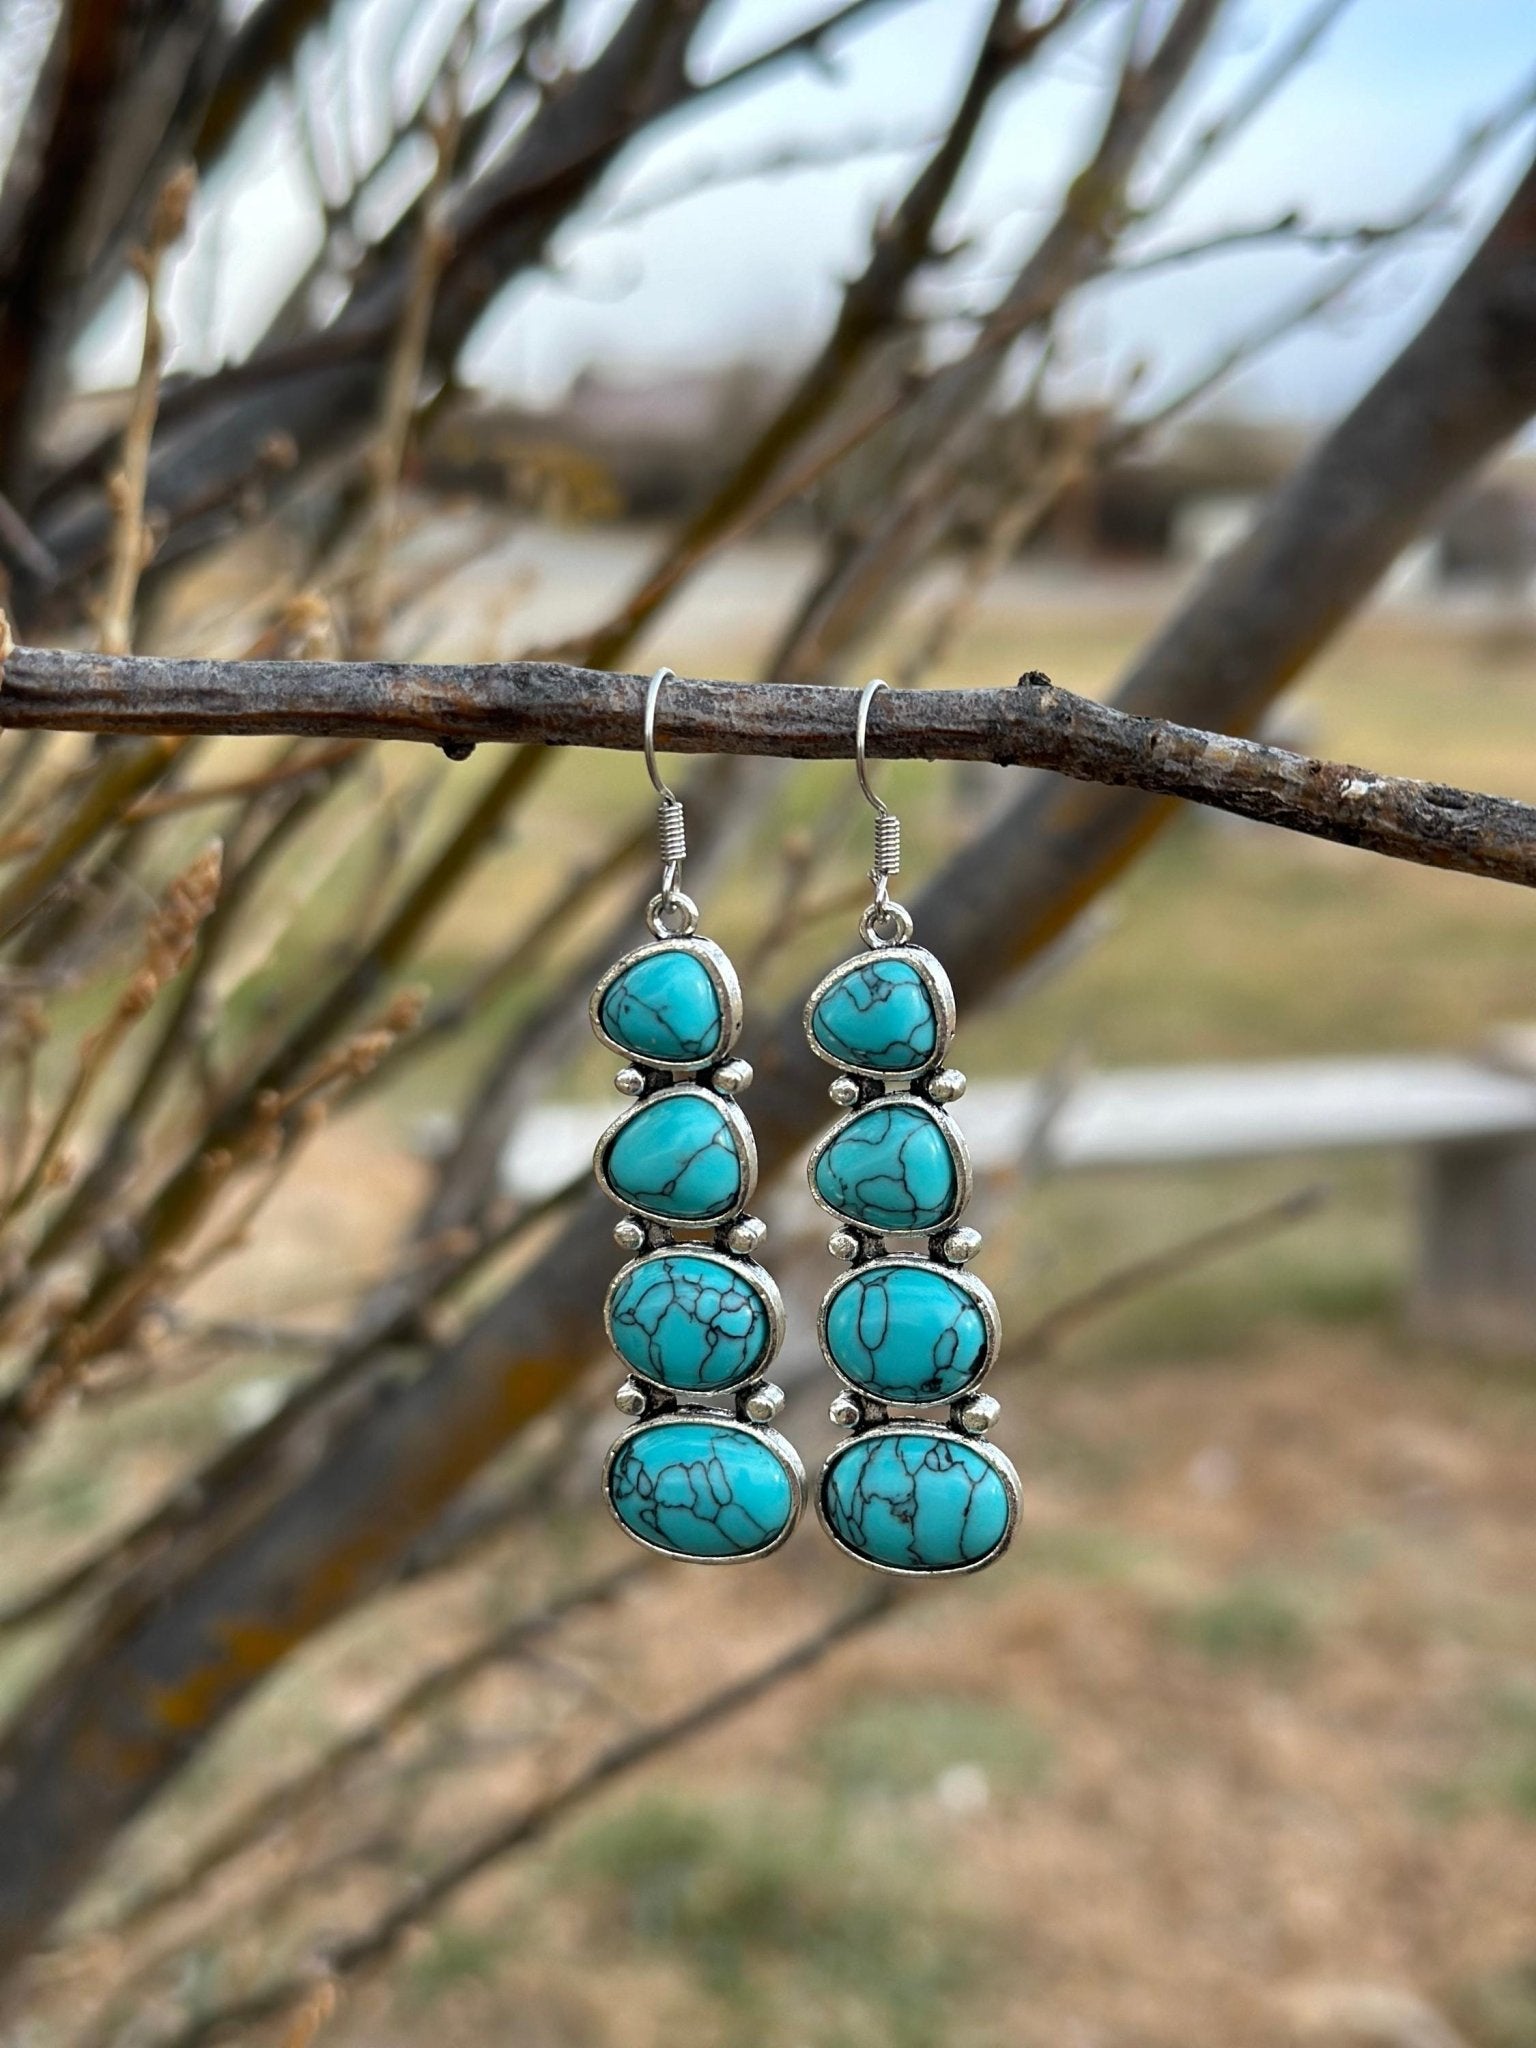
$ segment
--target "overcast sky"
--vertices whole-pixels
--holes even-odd
[[[989,0],[906,0],[839,40],[835,78],[804,67],[699,116],[684,117],[619,165],[585,219],[560,239],[555,272],[517,284],[498,302],[477,336],[467,365],[477,382],[520,397],[548,400],[589,365],[635,376],[685,371],[743,355],[787,366],[811,348],[833,311],[838,280],[860,261],[877,207],[912,171],[916,142],[942,124],[972,53]],[[1176,238],[1268,219],[1294,205],[1319,226],[1381,221],[1397,215],[1474,123],[1536,73],[1536,0],[1354,0],[1319,52],[1184,203],[1169,232]],[[953,218],[972,242],[951,290],[982,289],[1027,250],[1101,110],[1103,28],[1066,43],[999,104]],[[1066,351],[1082,384],[1114,381],[1134,360],[1166,383],[1204,362],[1229,338],[1324,274],[1313,257],[1266,248],[1091,292],[1081,303]],[[225,352],[278,295],[314,225],[292,132],[276,117],[251,139],[237,206],[210,194],[204,236],[179,278],[174,308],[199,357]],[[1466,228],[1421,241],[1393,259],[1349,309],[1247,370],[1235,395],[1251,410],[1311,418],[1333,413],[1360,389],[1444,286],[1464,251]],[[1168,147],[1199,128],[1274,40],[1310,12],[1315,0],[1238,0],[1229,24],[1166,131]],[[724,64],[826,12],[828,0],[738,0],[709,55]],[[834,150],[851,139],[905,145],[790,173],[710,185],[708,176],[779,151]],[[1471,186],[1467,228],[1485,220],[1507,192],[1533,136],[1529,119],[1486,163]],[[122,320],[104,324],[89,359],[93,376],[125,375],[133,354]],[[605,229],[602,216],[705,178],[705,187],[636,221]],[[1101,7],[1105,30],[1120,17]]]

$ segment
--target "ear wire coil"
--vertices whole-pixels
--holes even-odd
[[[661,861],[665,865],[680,864],[686,857],[686,829],[682,802],[673,796],[663,800],[658,807],[658,842]]]
[[[889,877],[900,872],[901,830],[899,817],[890,811],[883,811],[876,817],[875,836],[874,872],[877,877]]]

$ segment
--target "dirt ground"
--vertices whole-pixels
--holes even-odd
[[[1536,2000],[1510,1974],[1536,1957],[1536,1407],[1531,1386],[1356,1339],[1296,1332],[1262,1356],[1155,1372],[1066,1373],[1013,1389],[1028,1510],[1015,1556],[983,1582],[926,1597],[811,1677],[601,1804],[538,1859],[482,1883],[444,1934],[423,1937],[391,1983],[337,2018],[337,2042],[405,2048],[431,2030],[443,2044],[505,2038],[533,2048],[657,2048],[676,2039],[774,2044],[1038,2044],[1043,2048],[1300,2048],[1303,2043],[1428,2048],[1459,2039],[1508,2048],[1536,2040]],[[658,1699],[766,1654],[855,1578],[808,1536],[779,1568],[649,1584],[606,1627],[622,1639],[626,1683]]]

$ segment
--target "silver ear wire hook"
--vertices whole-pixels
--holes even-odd
[[[899,819],[873,788],[868,776],[867,743],[869,713],[874,697],[890,687],[883,679],[875,678],[865,685],[858,700],[855,734],[855,766],[860,789],[876,815],[874,860],[869,874],[876,895],[861,919],[860,931],[870,946],[907,942],[912,933],[912,920],[905,908],[889,899],[889,879],[900,871],[901,828]]]
[[[656,712],[661,692],[666,683],[677,680],[670,667],[662,666],[654,673],[649,682],[644,705],[643,728],[643,744],[646,767],[654,788],[664,803],[675,804],[679,801],[660,774],[656,758],[655,741]]]
[[[889,815],[887,806],[873,789],[868,778],[866,751],[869,713],[873,698],[878,694],[888,690],[889,686],[883,679],[875,678],[865,685],[858,699],[855,739],[856,772],[860,787],[868,803],[882,817]]]
[[[687,849],[683,805],[661,775],[657,764],[655,734],[657,706],[663,687],[677,678],[671,669],[663,665],[650,678],[644,705],[642,740],[647,771],[658,796],[658,842],[663,871],[660,891],[647,906],[647,922],[657,937],[691,936],[697,929],[698,909],[678,884]]]

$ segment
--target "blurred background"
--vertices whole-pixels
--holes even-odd
[[[587,1192],[589,1142],[615,1103],[583,1013],[595,972],[639,939],[654,876],[652,796],[636,756],[311,741],[135,741],[0,736],[0,1695],[0,1951],[16,2044],[515,2042],[519,2047],[1536,2048],[1536,1034],[1528,904],[1515,892],[1208,815],[1154,813],[1102,860],[1085,848],[957,978],[984,1277],[1004,1312],[1001,1442],[1025,1483],[1020,1535],[997,1569],[879,1610],[811,1522],[769,1563],[735,1574],[660,1566],[627,1547],[597,1498],[616,1376],[598,1324],[612,1215]],[[528,655],[719,677],[996,688],[1028,669],[1107,697],[1181,633],[1287,486],[1424,325],[1527,174],[1536,126],[1536,21],[1526,0],[347,0],[5,0],[0,20],[0,554],[17,638],[109,652],[468,661]],[[1224,719],[1314,755],[1536,800],[1536,438],[1496,434],[1332,618]],[[831,1444],[814,1309],[834,1270],[798,1164],[825,1111],[823,1079],[777,1062],[807,988],[856,945],[869,827],[848,766],[687,762],[692,892],[744,978],[747,1056],[764,1066],[767,1250],[792,1312],[784,1426],[811,1463]],[[1060,787],[1017,770],[910,762],[877,777],[907,829],[901,890],[946,958],[945,891],[981,831],[1045,832]]]

